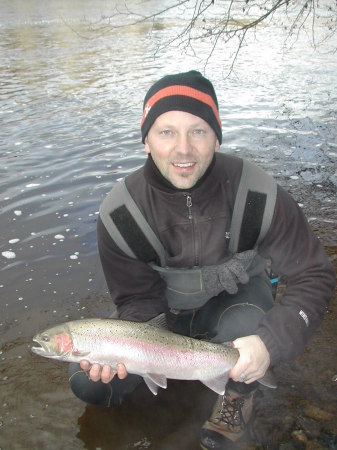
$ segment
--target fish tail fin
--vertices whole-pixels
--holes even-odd
[[[257,380],[260,384],[264,386],[272,389],[276,389],[277,388],[277,384],[276,379],[271,369],[268,369],[263,377]]]

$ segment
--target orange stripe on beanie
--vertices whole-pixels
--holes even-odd
[[[147,134],[157,117],[166,112],[175,110],[187,112],[202,118],[212,127],[220,143],[222,142],[222,136],[221,121],[219,115],[217,98],[212,83],[196,71],[191,71],[185,73],[169,75],[161,79],[151,87],[145,97],[143,107],[143,114],[141,122],[142,142],[144,143]]]

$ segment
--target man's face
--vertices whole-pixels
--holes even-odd
[[[145,150],[147,154],[151,153],[153,160],[163,176],[173,184],[176,188],[188,190],[195,185],[197,181],[201,178],[209,166],[212,160],[215,151],[219,151],[220,145],[214,131],[207,122],[197,116],[181,111],[169,111],[159,116],[150,129],[145,141]]]

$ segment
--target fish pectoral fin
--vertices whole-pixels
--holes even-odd
[[[166,389],[167,385],[167,380],[165,376],[166,375],[154,374],[147,374],[143,376],[144,380],[148,387],[154,395],[157,395],[158,390],[158,386],[159,387]]]
[[[228,371],[220,376],[213,378],[205,380],[200,380],[202,383],[215,392],[220,395],[223,395],[225,392],[226,385],[228,381]]]
[[[90,351],[86,352],[80,351],[75,349],[71,351],[72,355],[77,356],[84,357],[90,354]]]

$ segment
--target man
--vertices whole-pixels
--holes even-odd
[[[232,370],[225,395],[219,397],[212,414],[201,429],[201,446],[205,449],[220,449],[241,437],[252,414],[253,395],[266,370],[280,361],[293,359],[301,352],[325,314],[335,283],[334,271],[320,243],[314,235],[296,202],[263,171],[236,157],[219,153],[222,137],[217,98],[212,84],[197,71],[165,76],[152,86],[145,97],[141,124],[142,138],[148,158],[144,166],[127,177],[124,183],[117,184],[101,206],[98,222],[98,244],[105,277],[120,319],[146,321],[165,311],[169,328],[174,332],[216,342],[233,341],[241,356]],[[70,383],[75,394],[86,402],[105,405],[120,404],[124,395],[132,391],[142,380],[138,375],[128,375],[122,361],[116,367],[92,365],[82,360],[81,369],[73,363],[70,368]],[[266,260],[271,261],[273,271],[283,277],[287,286],[281,301],[275,305],[266,268]]]

